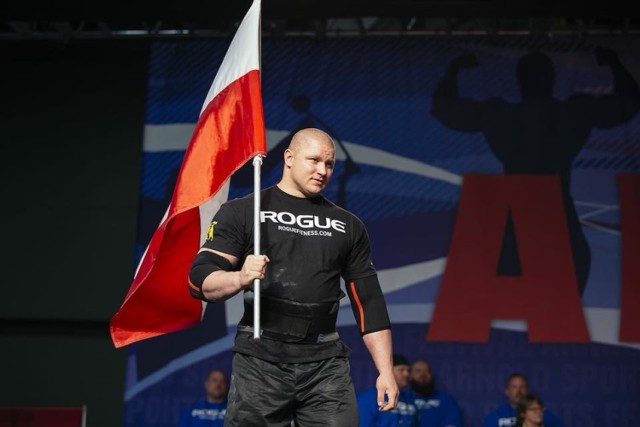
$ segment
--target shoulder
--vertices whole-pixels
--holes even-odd
[[[364,232],[366,232],[366,227],[363,221],[354,213],[337,205],[325,197],[321,195],[316,200],[314,203],[322,210],[322,215],[341,222],[349,229],[352,236],[359,236]]]
[[[253,213],[254,203],[254,193],[250,193],[243,196],[227,200],[221,204],[220,211],[225,212],[225,211],[230,212],[238,213],[249,210]],[[261,199],[269,198],[273,192],[271,187],[267,188],[268,189],[261,190]]]
[[[324,196],[320,195],[315,199],[315,203],[319,205],[324,209],[334,212],[337,214],[348,217],[352,217],[358,220],[357,216],[350,211],[346,209],[339,206]]]
[[[327,199],[323,198],[326,202],[326,206],[330,209],[332,217],[336,217],[349,224],[354,228],[362,230],[366,230],[365,224],[357,215],[352,212],[345,209],[335,204]]]
[[[230,210],[235,211],[246,209],[253,206],[253,193],[245,196],[225,201],[220,207],[220,211]]]
[[[436,398],[440,403],[440,408],[448,413],[457,413],[459,410],[459,406],[457,401],[453,395],[447,392],[441,391],[436,391]]]

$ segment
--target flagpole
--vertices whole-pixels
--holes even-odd
[[[253,158],[254,174],[254,255],[260,255],[260,245],[261,241],[260,224],[260,205],[261,199],[260,195],[261,187],[261,174],[262,156],[258,155]],[[260,314],[260,279],[254,279],[254,296],[253,317],[254,321],[253,334],[253,339],[259,339],[261,331]],[[258,21],[258,57],[259,69],[262,70],[261,61],[261,9]],[[260,82],[262,73],[260,71]]]
[[[260,255],[260,244],[261,240],[260,225],[260,208],[261,174],[262,156],[258,155],[253,158],[254,174],[254,251],[254,255]],[[253,335],[254,339],[260,339],[260,279],[254,279],[254,304],[253,308],[254,330]]]

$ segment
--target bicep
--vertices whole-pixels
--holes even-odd
[[[227,259],[232,266],[236,266],[238,262],[239,258],[233,255],[216,250],[205,247],[202,247],[199,252],[207,251],[215,254]]]
[[[360,331],[362,335],[390,328],[390,322],[385,300],[376,274],[367,277],[349,280],[346,284],[346,289],[350,300],[353,313]]]

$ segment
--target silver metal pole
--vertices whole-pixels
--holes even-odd
[[[258,155],[253,158],[254,174],[254,255],[260,255],[260,244],[261,240],[260,225],[260,208],[261,174],[262,156]],[[253,314],[254,322],[254,330],[253,335],[254,339],[259,339],[261,330],[260,323],[260,279],[254,279],[254,310]]]

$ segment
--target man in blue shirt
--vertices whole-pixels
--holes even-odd
[[[529,393],[528,381],[525,375],[521,373],[513,373],[508,378],[506,385],[505,394],[508,401],[486,416],[481,427],[512,427],[516,425],[516,418],[517,414],[516,407],[519,400],[524,396]],[[544,409],[543,416],[543,425],[546,427],[563,427],[561,422],[549,409]]]
[[[227,392],[228,388],[225,372],[214,368],[209,374],[204,384],[206,394],[206,398],[198,402],[191,408],[183,412],[180,419],[179,427],[222,427],[224,423],[224,419],[227,407]]]
[[[360,427],[417,427],[417,411],[415,406],[411,402],[407,387],[409,383],[410,371],[410,363],[404,356],[396,354],[393,357],[393,374],[400,392],[396,409],[387,412],[381,411],[377,402],[377,391],[376,387],[372,387],[361,392],[357,397]]]
[[[423,359],[419,359],[412,364],[411,371],[411,384],[409,392],[418,411],[419,417],[419,427],[462,427],[462,415],[456,400],[447,392],[436,390],[435,383],[430,367],[427,361]]]

